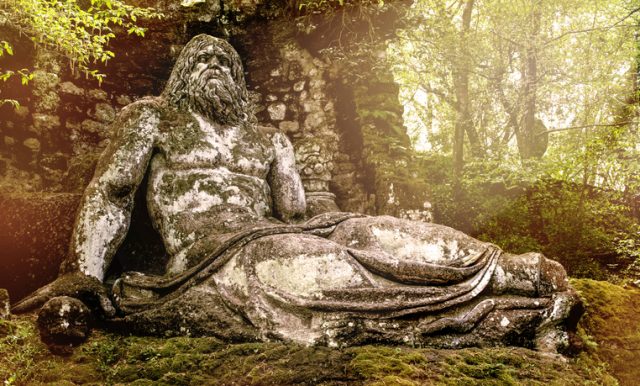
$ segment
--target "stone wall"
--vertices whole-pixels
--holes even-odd
[[[115,40],[113,49],[119,55],[103,69],[107,77],[102,87],[78,74],[72,74],[64,61],[49,53],[36,53],[33,58],[35,68],[34,79],[29,87],[30,95],[16,112],[7,112],[0,121],[0,156],[5,182],[11,181],[11,188],[32,191],[80,191],[90,178],[97,156],[109,140],[109,126],[120,108],[144,95],[156,95],[161,91],[176,56],[191,36],[203,32],[229,38],[243,57],[249,87],[260,124],[273,127],[286,133],[294,143],[300,170],[312,206],[317,205],[312,211],[335,209],[334,194],[341,210],[374,213],[399,214],[397,210],[388,208],[389,193],[377,191],[392,183],[372,175],[381,163],[366,154],[390,150],[372,146],[372,141],[362,141],[363,132],[368,139],[388,134],[363,111],[362,102],[367,98],[384,101],[397,114],[388,116],[396,121],[391,125],[402,130],[401,107],[397,100],[397,88],[386,91],[366,82],[353,83],[348,73],[353,70],[335,62],[331,55],[319,54],[319,37],[308,37],[284,14],[286,7],[266,7],[255,1],[230,2],[226,5],[220,2],[194,0],[180,5],[175,2],[137,0],[138,5],[160,7],[167,15],[167,19],[149,25],[146,39],[124,36]],[[376,52],[369,61],[379,61]],[[365,68],[356,71],[370,71]]]
[[[158,6],[169,15],[164,20],[150,24],[145,39],[119,34],[111,49],[118,54],[103,70],[108,76],[102,85],[70,71],[67,63],[52,53],[23,51],[25,63],[30,62],[35,69],[33,81],[26,87],[19,87],[22,106],[14,111],[5,106],[0,113],[0,198],[7,198],[0,215],[4,217],[41,204],[44,222],[72,225],[76,207],[60,212],[48,210],[49,197],[61,192],[81,193],[91,178],[98,156],[109,140],[109,126],[121,108],[144,95],[158,95],[162,90],[177,55],[191,37],[201,32],[227,38],[239,52],[244,64],[248,87],[260,125],[272,127],[287,134],[294,144],[298,166],[307,194],[310,215],[332,210],[391,215],[422,220],[431,219],[425,186],[411,159],[408,140],[402,125],[402,108],[397,98],[398,90],[384,61],[384,38],[373,46],[362,46],[357,34],[342,42],[336,41],[332,20],[343,20],[346,16],[339,14],[302,21],[292,19],[286,7],[254,1],[221,2],[195,0],[179,2],[158,0],[137,0],[137,4]],[[157,236],[149,225],[145,211],[135,211],[130,236],[118,253],[129,260],[138,255],[143,267],[151,249],[158,258],[166,258],[162,250],[146,242]],[[34,289],[55,272],[66,250],[67,236],[56,239],[56,259],[42,252],[39,259],[30,249],[14,250],[8,258],[15,262],[37,260],[46,274],[23,288]],[[26,224],[13,221],[7,234],[21,235]],[[21,201],[6,192],[40,192]],[[144,235],[145,242],[141,244],[133,234]],[[145,200],[140,196],[138,210]]]

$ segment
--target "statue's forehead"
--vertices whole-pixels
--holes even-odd
[[[220,54],[229,55],[229,53],[220,45],[222,44],[218,44],[215,42],[211,42],[213,43],[208,44],[201,49],[200,52],[202,52],[212,54]]]

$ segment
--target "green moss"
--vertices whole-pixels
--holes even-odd
[[[580,323],[582,328],[580,331],[582,339],[590,349],[594,358],[601,360],[608,364],[612,373],[614,373],[623,385],[633,385],[640,377],[640,313],[640,291],[636,288],[625,288],[611,283],[586,279],[572,280],[572,285],[578,290],[585,303],[587,311]]]
[[[0,321],[7,328],[8,332],[5,336],[0,335],[0,382],[3,381],[7,384],[22,384],[39,382],[61,384],[68,382],[75,384],[91,384],[102,377],[95,366],[81,356],[69,358],[60,357],[51,355],[45,345],[40,341],[33,317],[22,317],[16,320],[6,321]]]
[[[425,358],[421,353],[402,348],[366,346],[358,348],[352,350],[355,356],[350,363],[350,368],[357,374],[361,376],[365,379],[379,381],[383,384],[392,379],[399,384],[413,384],[410,379],[417,375],[420,371],[419,365],[425,362]]]
[[[365,346],[341,349],[270,343],[227,344],[215,338],[165,338],[124,336],[95,330],[88,341],[67,357],[52,356],[39,340],[33,316],[19,316],[10,321],[0,321],[0,382],[11,384],[39,383],[70,384],[120,384],[144,385],[155,384],[177,385],[198,384],[249,384],[409,385],[435,384],[440,385],[616,385],[618,379],[622,385],[634,385],[639,378],[640,360],[637,355],[639,339],[637,322],[640,310],[640,291],[593,280],[574,280],[573,284],[581,293],[587,306],[587,312],[579,326],[579,333],[587,349],[576,357],[565,359],[521,348],[473,348],[458,350],[443,350],[403,347]]]

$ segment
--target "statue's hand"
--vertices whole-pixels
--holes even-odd
[[[95,313],[102,316],[111,317],[115,315],[115,309],[109,298],[108,294],[104,285],[96,278],[80,272],[73,272],[59,276],[56,280],[45,286],[39,289],[13,306],[12,312],[17,313],[27,312],[38,308],[54,297],[67,296],[79,299],[84,303]]]

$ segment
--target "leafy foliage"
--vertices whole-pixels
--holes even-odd
[[[163,16],[153,9],[134,7],[121,0],[90,0],[86,1],[66,0],[15,0],[0,3],[0,25],[5,25],[28,37],[38,47],[57,51],[67,58],[73,70],[77,70],[101,83],[105,75],[94,68],[97,63],[106,64],[115,54],[107,48],[110,40],[116,36],[114,32],[116,28],[122,28],[129,33],[143,37],[146,29],[136,24],[139,18],[159,18]],[[19,75],[23,84],[28,83],[32,76],[28,68],[15,69],[0,68],[0,80],[5,81],[14,75]],[[0,56],[14,54],[13,46],[8,40],[0,40]],[[16,101],[5,100],[0,103],[10,103],[16,105]]]
[[[632,213],[640,186],[639,174],[640,166],[640,102],[638,76],[640,52],[640,7],[630,0],[588,1],[571,0],[481,1],[418,0],[404,18],[407,28],[399,32],[397,42],[390,48],[396,81],[401,85],[401,99],[405,106],[405,121],[415,149],[424,154],[425,178],[431,186],[437,221],[466,231],[518,253],[535,249],[560,260],[576,275],[602,277],[601,267],[637,258],[639,241],[637,214]],[[457,169],[454,159],[457,128],[464,114],[468,114],[464,145],[465,160],[462,168]],[[471,10],[468,30],[463,26],[464,10]],[[527,119],[534,119],[534,125],[527,125]]]

